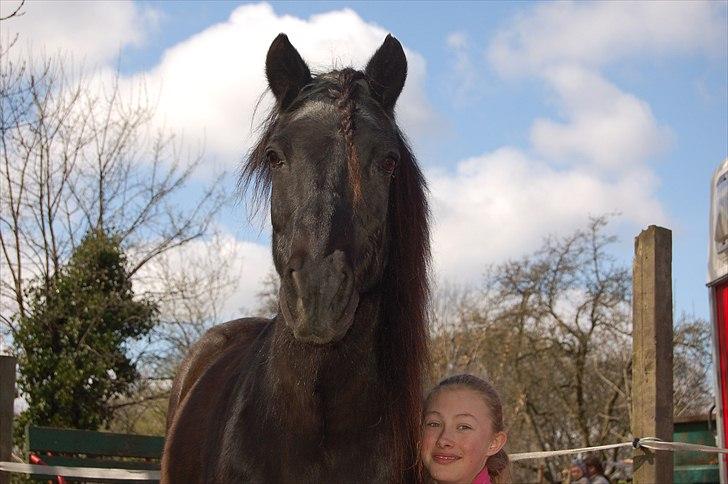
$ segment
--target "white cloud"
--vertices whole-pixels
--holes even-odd
[[[448,47],[455,49],[460,49],[467,48],[469,43],[467,39],[467,35],[463,32],[459,31],[456,31],[449,34],[446,39],[446,43]]]
[[[434,222],[433,233],[433,254],[437,275],[456,280],[473,280],[481,274],[486,264],[505,260],[536,249],[547,234],[566,234],[585,225],[589,217],[614,212],[621,212],[625,220],[640,225],[664,223],[666,217],[659,203],[652,197],[656,180],[650,172],[634,171],[629,175],[610,182],[578,167],[558,170],[542,160],[530,157],[518,149],[505,147],[490,153],[459,162],[454,173],[427,172],[432,198]]]
[[[76,61],[81,61],[93,66],[113,61],[124,47],[142,45],[147,31],[155,26],[159,18],[159,13],[151,7],[139,5],[131,1],[97,2],[59,1],[34,0],[25,3],[21,10],[23,14],[3,22],[2,42],[4,46],[18,34],[17,46],[9,53],[13,55],[21,55],[27,47],[33,52],[46,52],[52,55],[59,51],[72,55]],[[17,8],[18,2],[4,1],[0,3],[0,16],[8,15]]]
[[[429,172],[435,220],[432,243],[436,269],[444,278],[475,280],[488,263],[496,263],[537,249],[546,234],[565,234],[584,226],[590,216],[621,212],[621,228],[632,231],[650,224],[673,225],[656,194],[659,181],[650,162],[670,146],[671,130],[656,119],[648,103],[610,82],[600,69],[608,64],[649,55],[675,55],[697,51],[713,55],[725,45],[725,6],[716,3],[660,2],[563,2],[539,4],[512,20],[495,36],[488,48],[489,61],[501,76],[519,75],[537,79],[553,94],[553,105],[558,116],[540,116],[530,124],[530,147],[505,147],[459,162],[455,171]],[[460,35],[448,38],[448,44],[455,49],[462,49],[467,38]]]
[[[694,2],[551,2],[539,4],[499,32],[489,46],[487,54],[494,67],[502,74],[521,74],[538,73],[544,68],[559,63],[578,64],[587,67],[596,68],[617,60],[655,54],[660,55],[671,55],[702,51],[716,55],[723,55],[726,38],[726,2]]]
[[[256,106],[267,87],[264,72],[265,57],[270,44],[278,33],[285,32],[314,72],[350,66],[362,68],[389,32],[384,28],[365,21],[351,9],[335,10],[304,19],[289,15],[278,15],[268,3],[241,5],[234,10],[226,21],[213,25],[167,49],[154,68],[120,80],[122,91],[131,92],[142,84],[157,104],[156,125],[182,133],[187,141],[204,140],[208,155],[207,162],[219,164],[226,168],[235,168],[257,134],[251,128],[255,128],[271,106],[271,97],[266,95],[254,116]],[[40,2],[29,2],[23,16],[4,23],[12,27],[4,38],[20,33],[19,42],[32,44],[34,51],[54,52],[59,49],[72,54],[75,59],[98,68],[94,85],[108,85],[113,75],[113,61],[123,47],[141,45],[148,29],[157,23],[160,14],[153,9],[130,2]],[[437,132],[439,125],[425,92],[424,83],[426,72],[425,60],[420,54],[405,48],[408,60],[408,79],[397,107],[398,120],[413,140],[423,139]],[[11,2],[2,2],[4,14],[7,7]],[[20,55],[21,49],[12,49]]]
[[[623,92],[594,72],[578,67],[573,66],[549,69],[544,75],[547,82],[556,92],[559,106],[566,117],[565,123],[543,118],[536,119],[531,129],[531,143],[540,154],[560,163],[571,161],[594,163],[597,168],[614,172],[629,170],[642,164],[650,157],[664,150],[670,141],[669,128],[658,125],[648,104],[634,96]]]
[[[350,9],[337,10],[303,19],[288,15],[278,15],[270,5],[264,3],[237,7],[226,21],[212,26],[167,50],[158,66],[129,80],[130,84],[145,78],[153,93],[159,92],[159,123],[171,128],[180,129],[187,135],[205,137],[208,151],[227,167],[233,167],[252,142],[251,123],[254,128],[269,108],[271,99],[266,95],[254,121],[254,108],[267,86],[264,75],[265,58],[269,45],[278,33],[285,32],[314,72],[351,65],[361,68],[381,44],[389,31],[365,21]],[[421,55],[406,48],[409,67],[408,79],[397,107],[399,121],[414,139],[433,131],[434,115],[424,91],[425,61]]]
[[[472,102],[473,98],[478,95],[475,91],[476,77],[476,71],[470,56],[470,43],[466,32],[456,31],[449,34],[446,39],[446,44],[448,48],[453,56],[453,68],[451,86],[454,86],[454,94],[456,99],[460,102]]]

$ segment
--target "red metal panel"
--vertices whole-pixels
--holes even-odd
[[[723,411],[722,422],[723,442],[728,444],[728,281],[726,281],[716,287],[715,291],[716,297],[716,325],[717,333],[715,336],[717,340],[718,355],[718,359],[715,363],[719,378],[719,388]],[[728,467],[728,455],[723,454],[723,458]]]

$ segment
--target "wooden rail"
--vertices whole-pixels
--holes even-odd
[[[7,461],[12,461],[11,457],[13,444],[13,423],[14,411],[15,387],[16,358],[12,356],[0,355],[0,462]],[[4,472],[0,472],[0,484],[10,484],[10,475]]]

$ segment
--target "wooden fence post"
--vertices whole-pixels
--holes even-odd
[[[635,254],[633,266],[633,342],[631,432],[636,437],[655,437],[672,442],[673,428],[673,335],[671,267],[672,251],[671,230],[653,225],[642,231],[635,241]],[[634,484],[671,484],[673,480],[673,452],[651,450],[639,448],[634,451]]]
[[[13,428],[15,389],[16,357],[5,355],[0,355],[0,461],[8,462],[13,460],[11,459],[13,443]],[[10,474],[4,472],[0,472],[0,484],[9,484],[10,480]]]

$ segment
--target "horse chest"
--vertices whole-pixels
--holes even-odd
[[[372,424],[369,417],[356,419],[347,414],[331,414],[322,411],[324,407],[320,403],[307,415],[298,420],[288,407],[282,407],[289,413],[284,417],[276,412],[270,413],[262,412],[260,406],[250,405],[239,413],[237,437],[229,441],[221,454],[219,475],[237,476],[230,482],[293,483],[348,482],[385,482],[389,480],[391,465],[387,450],[391,441],[382,430],[381,418]]]
[[[286,450],[278,454],[267,454],[266,465],[259,468],[260,482],[307,483],[338,482],[356,482],[367,483],[388,481],[391,470],[385,449],[386,445],[380,438],[358,439],[331,438],[316,442],[311,439],[298,440],[294,437],[288,436],[286,445],[280,447]]]

